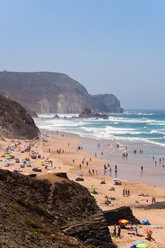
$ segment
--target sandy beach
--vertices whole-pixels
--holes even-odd
[[[165,243],[164,229],[165,227],[165,209],[157,210],[156,209],[150,210],[145,210],[142,208],[135,208],[139,205],[147,205],[152,203],[152,197],[155,197],[157,202],[160,201],[165,201],[165,187],[161,187],[149,184],[146,184],[139,182],[121,179],[121,185],[115,185],[113,180],[115,177],[114,172],[114,168],[112,168],[112,175],[108,174],[109,167],[108,167],[104,176],[100,174],[104,164],[108,164],[101,145],[99,154],[91,153],[84,151],[83,143],[77,138],[68,137],[64,134],[58,133],[56,135],[48,134],[46,137],[44,134],[39,142],[35,141],[32,143],[29,141],[16,141],[6,140],[1,142],[1,156],[0,169],[7,169],[11,171],[17,170],[24,174],[30,174],[35,173],[38,175],[57,172],[66,172],[70,180],[75,180],[77,174],[83,174],[84,181],[80,181],[79,183],[87,188],[91,191],[91,186],[96,187],[97,194],[93,194],[99,206],[102,210],[108,210],[123,206],[130,206],[136,218],[137,218],[141,221],[144,219],[148,219],[152,226],[142,226],[142,228],[138,229],[138,232],[144,236],[129,235],[127,230],[121,230],[121,237],[113,238],[114,243],[120,248],[131,247],[132,243],[137,240],[145,241],[151,248],[163,248]],[[146,235],[144,231],[147,227],[152,230],[155,241],[149,241],[145,239]],[[129,190],[130,194],[129,196],[123,196],[123,188]],[[106,196],[113,199],[109,205],[105,204]],[[31,152],[27,151],[21,152],[31,143]],[[13,154],[14,158],[6,161],[9,154]],[[43,170],[40,172],[34,172],[32,168],[37,168]],[[116,161],[114,155],[114,160],[112,160],[112,164],[119,164],[119,161]],[[32,160],[32,154],[36,154],[37,158]],[[21,163],[16,163],[15,158],[19,159]],[[12,148],[11,151],[6,152],[6,148]],[[101,184],[101,180],[105,180],[105,184]],[[110,227],[110,232],[113,232],[113,227]],[[116,150],[115,145],[110,148]],[[113,187],[115,191],[109,191]],[[21,161],[25,159],[28,163]]]

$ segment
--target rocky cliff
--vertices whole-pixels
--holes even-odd
[[[6,170],[0,170],[0,190],[1,194],[0,203],[0,247],[7,247],[27,248],[32,247],[45,247],[56,248],[69,247],[82,248],[89,247],[112,248],[116,247],[112,242],[106,222],[103,213],[97,205],[95,200],[89,193],[87,189],[76,183],[67,179],[66,175],[46,175],[36,178],[15,173],[12,173]]]
[[[0,136],[6,138],[4,137],[11,138],[32,139],[38,137],[39,133],[39,131],[34,122],[32,118],[26,110],[18,103],[12,100],[1,95],[0,96]]]
[[[88,108],[95,112],[121,112],[119,101],[114,98],[108,103],[108,108],[103,102],[95,97],[91,96],[83,86],[79,83],[63,73],[43,72],[26,73],[24,72],[4,72],[0,72],[0,90],[6,94],[12,97],[17,101],[21,103],[22,105],[35,112],[42,113],[46,112],[57,113],[77,113],[82,112],[83,109]],[[113,103],[111,106],[111,101]]]
[[[111,94],[101,94],[97,95],[92,96],[100,102],[104,104],[106,108],[106,112],[118,113],[122,113],[123,111],[124,110],[120,107],[120,103],[116,96]]]

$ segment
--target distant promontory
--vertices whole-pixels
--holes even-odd
[[[120,102],[115,96],[111,94],[99,95],[92,96],[87,92],[86,88],[79,83],[65,74],[52,72],[12,72],[4,71],[0,73],[0,89],[1,93],[8,96],[22,104],[28,111],[39,113],[78,113],[82,112],[85,108],[89,108],[93,112],[115,113],[119,113],[123,111],[120,106]]]

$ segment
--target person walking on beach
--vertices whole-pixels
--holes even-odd
[[[109,169],[110,173],[110,178],[112,174],[112,169],[110,165]]]
[[[115,177],[117,177],[117,173],[118,169],[117,170],[117,165],[115,165]]]
[[[141,177],[143,174],[143,166],[141,166]]]

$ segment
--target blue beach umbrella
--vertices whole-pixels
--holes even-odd
[[[77,174],[77,176],[83,177],[83,174]]]
[[[150,223],[148,219],[143,219],[145,220],[142,220],[141,224],[146,225],[150,225]]]
[[[13,172],[19,172],[20,171],[19,167],[18,169],[14,169]]]
[[[120,181],[120,179],[116,178],[114,179],[112,180],[114,181]]]

